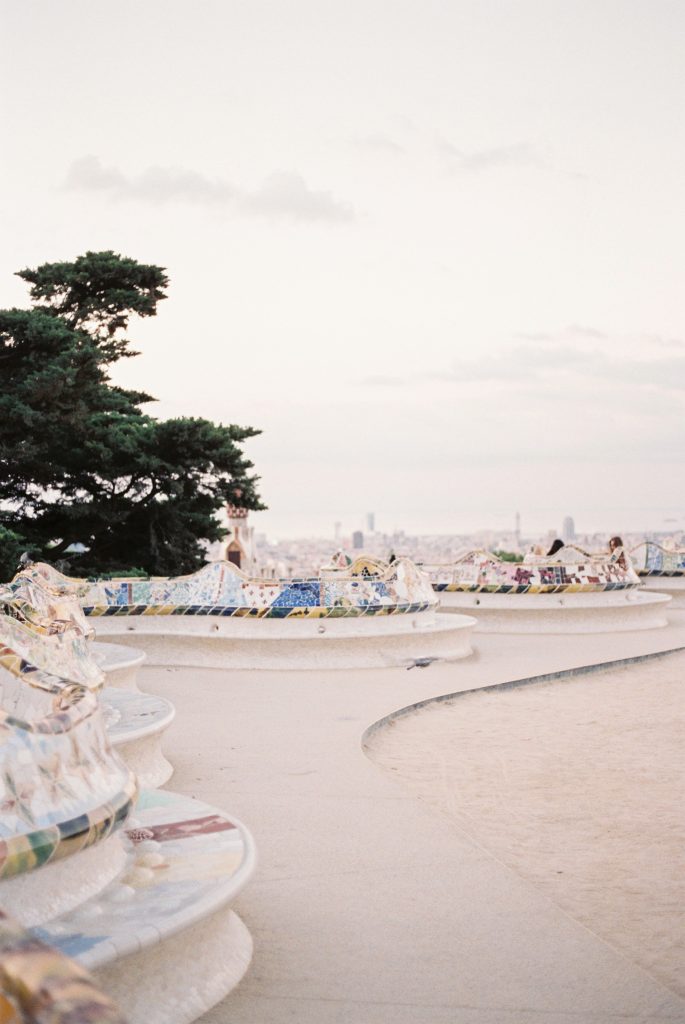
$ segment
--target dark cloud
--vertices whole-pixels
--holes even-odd
[[[99,192],[113,199],[139,201],[158,204],[184,202],[207,206],[231,206],[249,214],[303,221],[345,222],[355,220],[352,206],[339,201],[328,191],[311,189],[300,174],[292,173],[279,173],[271,175],[255,191],[246,190],[220,179],[211,179],[198,172],[186,169],[153,166],[134,176],[127,176],[117,168],[105,166],[97,156],[86,156],[74,162],[69,168],[65,182],[65,188],[77,191]]]

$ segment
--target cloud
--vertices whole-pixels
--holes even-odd
[[[364,386],[393,388],[394,387],[401,387],[410,382],[409,378],[399,376],[377,375],[371,375],[352,382],[358,385]]]
[[[387,135],[380,133],[376,133],[355,138],[353,141],[354,146],[361,149],[373,152],[383,153],[393,156],[402,156],[406,152],[405,147]]]
[[[516,332],[513,336],[518,339],[534,342],[552,342],[557,343],[570,340],[574,341],[586,339],[600,341],[609,337],[606,333],[592,327],[575,324],[571,324],[557,332]]]
[[[116,200],[129,200],[160,204],[175,202],[186,202],[200,205],[232,207],[248,214],[302,221],[350,222],[356,217],[352,206],[336,199],[331,192],[311,189],[301,175],[294,173],[277,173],[270,176],[255,190],[248,190],[221,179],[213,179],[193,170],[153,166],[134,176],[127,176],[117,168],[105,166],[99,158],[91,155],[78,159],[69,167],[65,181],[65,188],[75,191],[98,192]]]
[[[445,140],[438,140],[438,151],[451,171],[471,172],[475,173],[499,168],[517,166],[543,166],[545,162],[537,148],[528,142],[521,142],[508,145],[486,148],[469,152],[462,150]]]
[[[525,381],[550,382],[558,379],[563,375],[573,375],[574,380],[569,382],[569,386],[585,387],[592,382],[605,382],[616,386],[631,385],[640,388],[652,388],[664,391],[685,393],[685,357],[672,357],[647,360],[627,354],[619,358],[599,350],[580,349],[567,346],[553,348],[546,345],[518,346],[497,357],[492,357],[486,361],[456,361],[448,369],[430,374],[431,379],[457,383],[492,382],[508,383]]]
[[[499,354],[491,355],[485,360],[456,360],[446,369],[427,373],[426,377],[433,380],[456,383],[497,382],[508,382],[534,380],[546,375],[571,370],[578,372],[587,372],[591,367],[593,357],[591,353],[575,349],[570,346],[551,348],[546,345],[517,346]]]
[[[641,335],[641,339],[646,343],[662,349],[685,349],[685,341],[678,338],[668,338],[655,334]]]
[[[327,221],[348,222],[354,220],[355,215],[352,207],[335,199],[331,192],[313,190],[308,187],[305,181],[299,174],[291,173],[271,174],[255,192],[244,194],[240,201],[241,207],[251,212],[273,217],[287,217],[304,221]]]
[[[627,413],[638,394],[645,396],[643,406],[655,409],[666,397],[681,404],[685,396],[685,355],[661,355],[655,358],[647,358],[639,339],[612,339],[601,348],[597,342],[602,333],[587,329],[583,333],[585,341],[577,344],[563,343],[549,344],[554,335],[543,335],[544,340],[523,345],[517,345],[475,360],[455,360],[448,367],[424,372],[415,376],[367,377],[357,382],[366,386],[401,387],[423,381],[465,386],[478,384],[501,385],[518,394],[534,388],[542,396],[553,397],[560,392],[573,396],[579,408],[596,389],[617,396],[617,400],[624,403]],[[568,337],[567,329],[557,337]]]

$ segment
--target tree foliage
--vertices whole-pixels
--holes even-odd
[[[492,552],[496,557],[505,562],[518,563],[523,561],[523,555],[518,553],[497,549]]]
[[[203,540],[213,542],[225,535],[215,514],[229,500],[251,509],[262,508],[251,467],[240,445],[259,431],[249,427],[223,426],[201,418],[155,419],[142,408],[154,399],[145,393],[118,387],[109,378],[110,367],[119,360],[136,354],[124,334],[132,315],[153,316],[169,282],[163,268],[143,265],[111,252],[87,253],[71,263],[51,263],[18,272],[31,286],[32,309],[0,310],[0,527],[13,532],[50,561],[62,560],[75,543],[89,549],[72,560],[75,571],[99,574],[139,566],[153,574],[176,574],[195,570],[204,562]]]

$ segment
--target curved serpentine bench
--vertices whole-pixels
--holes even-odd
[[[252,958],[252,942],[249,932],[230,906],[253,872],[256,861],[253,839],[243,825],[223,813],[191,798],[158,790],[144,792],[127,830],[129,857],[126,871],[97,896],[82,907],[49,922],[37,931],[38,936],[91,971],[96,981],[120,1005],[133,1024],[188,1024],[225,996],[240,981]]]
[[[102,692],[102,704],[108,736],[112,745],[134,772],[141,786],[146,789],[164,785],[172,776],[173,768],[162,752],[161,745],[162,735],[175,719],[175,708],[169,700],[155,695],[106,687]]]
[[[377,574],[339,570],[322,570],[318,577],[277,580],[250,578],[229,562],[213,562],[187,577],[160,579],[99,580],[87,585],[56,575],[59,586],[77,585],[85,614],[95,623],[98,639],[130,637],[146,652],[152,664],[242,668],[343,668],[409,664],[419,658],[456,658],[469,655],[473,620],[465,616],[450,622],[436,616],[437,600],[427,579],[410,560],[400,559]]]
[[[146,658],[144,652],[121,645],[105,645],[94,642],[95,631],[85,618],[80,599],[87,588],[84,581],[69,578],[43,563],[34,563],[20,571],[11,582],[0,587],[0,603],[6,613],[16,618],[36,633],[46,636],[63,638],[61,644],[70,649],[66,656],[71,670],[78,667],[82,674],[87,671],[96,674],[98,669],[105,674],[106,685],[138,691],[136,674]]]
[[[137,787],[133,774],[111,748],[96,694],[82,685],[66,681],[35,666],[12,646],[10,621],[3,615],[0,620],[0,820],[0,904],[26,926],[76,905],[87,895],[99,889],[122,869],[124,854],[116,834],[133,807]],[[71,864],[71,856],[79,853],[79,871],[76,877]]]
[[[90,650],[92,657],[105,676],[105,685],[110,688],[122,689],[135,693],[140,693],[137,680],[138,671],[146,660],[145,652],[131,646],[114,643],[100,643],[96,641],[90,641]]]
[[[672,597],[673,607],[685,607],[685,549],[668,548],[653,541],[644,541],[631,550],[630,555],[637,572],[646,590],[667,594]]]
[[[19,656],[39,669],[48,670],[70,683],[79,683],[99,695],[106,728],[111,743],[137,777],[141,786],[156,787],[168,781],[174,771],[161,750],[162,734],[173,721],[174,707],[166,698],[142,694],[137,690],[119,690],[105,685],[112,677],[135,683],[135,674],[145,654],[117,645],[96,645],[85,638],[72,617],[59,621],[60,632],[51,631],[49,621],[22,602],[19,611],[5,589],[0,589],[0,636]]]
[[[188,1024],[231,990],[248,966],[253,948],[249,934],[229,905],[254,868],[255,856],[250,833],[223,813],[191,799],[160,790],[143,790],[136,804],[135,778],[110,745],[96,688],[48,672],[32,663],[8,643],[14,637],[35,648],[43,644],[42,658],[62,653],[48,633],[35,633],[17,619],[0,614],[0,905],[26,926],[37,928],[37,937],[94,972],[97,983],[118,1002],[133,1024],[161,1022]],[[139,739],[154,723],[155,697],[115,690],[110,712],[137,702]],[[197,949],[200,954],[188,970],[188,949]]]
[[[110,998],[97,988],[91,976],[72,960],[40,940],[31,932],[0,911],[0,1021],[4,1024],[126,1024],[123,1015]]]
[[[664,607],[671,599],[660,594],[646,593],[641,589],[640,579],[623,551],[597,556],[568,545],[556,557],[515,563],[502,561],[491,553],[480,550],[470,551],[451,565],[423,564],[440,599],[441,610],[447,612],[473,611],[477,618],[476,631],[530,633],[591,633],[655,628],[665,626]]]

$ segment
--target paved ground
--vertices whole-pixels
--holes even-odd
[[[541,638],[480,635],[477,655],[466,661],[411,670],[293,673],[145,669],[141,686],[171,698],[178,711],[165,748],[177,771],[169,786],[218,805],[242,818],[256,837],[260,858],[259,869],[237,906],[255,939],[254,965],[241,985],[226,1001],[202,1018],[205,1024],[435,1024],[520,1023],[685,1021],[685,1007],[678,997],[560,909],[550,899],[370,762],[361,751],[361,736],[371,724],[399,708],[430,697],[507,680],[685,645],[685,615],[678,613],[669,629],[645,633]]]
[[[474,692],[428,705],[373,733],[368,751],[372,759],[417,796],[450,817],[458,827],[578,920],[685,999],[685,690],[685,651],[621,667],[513,689]]]

